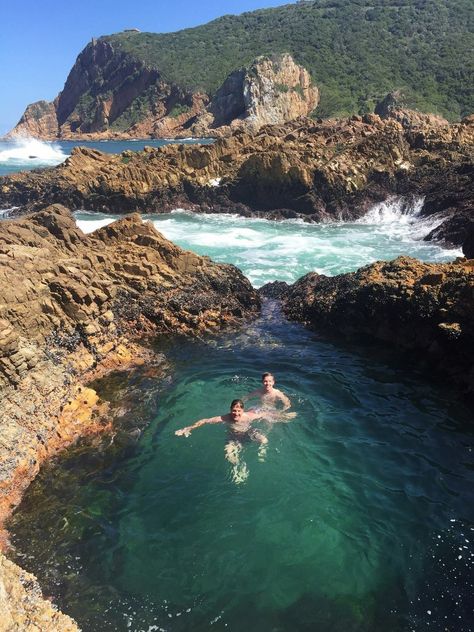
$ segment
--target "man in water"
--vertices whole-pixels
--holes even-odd
[[[229,413],[209,418],[202,419],[191,425],[175,431],[176,436],[189,436],[193,430],[206,424],[225,423],[229,431],[229,437],[225,449],[226,458],[233,466],[233,477],[235,482],[242,482],[248,477],[248,471],[245,464],[240,465],[239,455],[245,441],[254,440],[260,444],[259,457],[263,460],[265,447],[268,442],[267,437],[257,430],[251,427],[251,423],[257,419],[280,420],[284,417],[288,419],[295,417],[297,413],[288,413],[274,410],[244,411],[244,404],[242,400],[236,399],[231,402]]]
[[[251,392],[244,397],[244,401],[254,398],[259,398],[262,404],[263,409],[271,408],[275,409],[278,402],[283,404],[283,411],[287,410],[292,405],[289,399],[281,390],[274,388],[275,378],[271,373],[267,372],[262,374],[262,387]]]

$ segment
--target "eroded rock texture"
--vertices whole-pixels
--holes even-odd
[[[264,215],[271,218],[300,217],[309,221],[348,220],[360,217],[374,204],[392,195],[403,196],[409,205],[412,197],[425,197],[423,213],[448,218],[455,216],[462,222],[461,231],[444,224],[428,237],[461,246],[467,236],[467,227],[474,203],[474,121],[470,118],[457,125],[421,125],[407,128],[392,118],[382,119],[376,115],[316,123],[306,119],[283,126],[266,126],[254,135],[240,130],[210,146],[170,146],[119,155],[106,154],[90,149],[77,148],[64,164],[54,168],[0,178],[0,206],[19,206],[18,213],[43,207],[52,202],[64,203],[73,209],[83,208],[114,213],[132,212],[162,212],[171,208],[182,207],[209,212],[236,212],[248,215]]]
[[[0,632],[78,632],[79,628],[71,618],[57,610],[50,601],[43,599],[41,590],[34,576],[21,569],[16,564],[6,559],[0,552]]]
[[[165,363],[164,357],[138,344],[148,335],[163,334],[201,335],[225,327],[236,326],[259,311],[259,298],[245,278],[234,266],[213,264],[209,259],[178,248],[137,215],[125,218],[86,237],[78,228],[70,212],[62,206],[52,206],[32,216],[0,223],[0,469],[0,525],[19,501],[24,490],[37,473],[42,462],[81,436],[101,431],[112,423],[105,404],[87,384],[89,380],[115,368],[129,367],[145,362],[154,366]],[[9,604],[14,622],[21,615],[23,600],[20,594],[18,604]],[[9,601],[1,587],[9,581],[0,571],[0,600]],[[31,629],[75,629],[57,626]],[[30,629],[11,626],[6,630]]]
[[[301,321],[312,328],[341,333],[348,337],[368,337],[408,350],[414,350],[436,370],[446,375],[470,393],[474,394],[474,261],[464,260],[451,264],[425,264],[408,257],[400,257],[390,262],[378,262],[364,267],[355,272],[331,277],[310,273],[288,287],[268,288],[284,300],[284,313],[291,319]]]
[[[248,68],[243,68],[231,73],[213,97],[205,112],[200,115],[190,129],[194,136],[219,135],[227,135],[233,130],[240,128],[251,133],[257,132],[262,126],[270,124],[282,124],[310,114],[319,103],[319,89],[312,84],[310,75],[304,68],[296,64],[289,54],[257,58]]]

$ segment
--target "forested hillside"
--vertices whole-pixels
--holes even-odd
[[[321,90],[321,102],[318,108],[318,116],[344,115],[372,110],[376,100],[393,89],[402,89],[407,97],[409,106],[443,115],[450,119],[457,119],[474,111],[473,85],[474,81],[474,3],[470,0],[304,0],[274,9],[260,10],[236,16],[225,16],[203,26],[167,34],[124,32],[107,38],[146,63],[158,68],[166,79],[192,90],[201,89],[211,95],[232,70],[251,61],[258,55],[289,51],[296,61],[306,67]]]

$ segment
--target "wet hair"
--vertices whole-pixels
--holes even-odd
[[[240,399],[235,399],[231,402],[230,409],[231,409],[238,405],[243,409],[244,409],[244,404],[242,400]]]
[[[274,378],[273,374],[269,372],[266,372],[262,374],[261,380],[263,381],[266,377],[270,377]]]

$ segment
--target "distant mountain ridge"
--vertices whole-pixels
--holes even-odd
[[[402,89],[410,107],[456,120],[474,111],[474,60],[474,9],[472,0],[374,0],[369,4],[361,0],[301,0],[295,4],[245,13],[238,16],[227,15],[199,27],[166,34],[142,33],[131,30],[93,40],[80,54],[60,94],[52,104],[30,105],[15,131],[33,131],[41,137],[53,137],[57,118],[57,137],[72,137],[90,134],[105,137],[116,135],[134,136],[201,135],[206,132],[205,124],[193,129],[216,94],[230,75],[243,67],[248,70],[261,55],[270,58],[289,54],[297,64],[308,71],[312,81],[320,90],[320,101],[313,114],[322,118],[370,112],[384,95],[395,89]],[[314,106],[318,100],[302,95],[302,84],[287,85],[273,79],[272,95],[292,91]],[[301,115],[300,102],[296,110]]]

